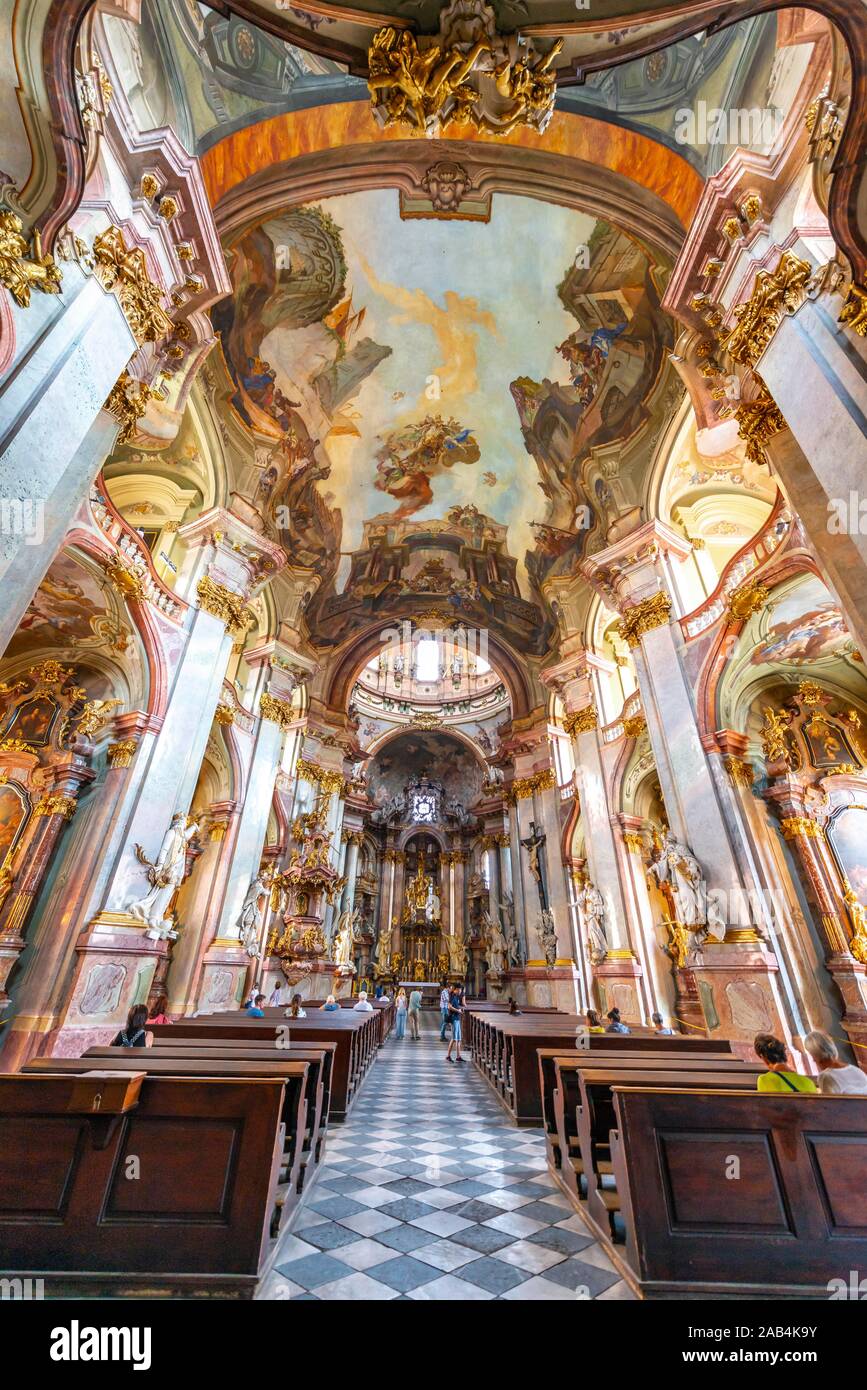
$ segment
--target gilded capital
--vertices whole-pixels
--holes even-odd
[[[513,782],[510,791],[512,800],[516,802],[525,799],[529,799],[537,792],[542,792],[555,786],[555,775],[553,769],[549,767],[528,777],[517,779]]]
[[[244,597],[240,594],[215,581],[209,576],[205,576],[198,581],[197,590],[200,608],[223,621],[228,632],[234,636],[244,634],[249,626],[250,616]]]
[[[291,703],[274,696],[267,691],[262,694],[260,701],[260,714],[262,718],[278,724],[281,729],[286,729],[293,719],[293,715]]]
[[[598,716],[595,704],[591,703],[568,715],[564,719],[564,729],[571,738],[579,734],[595,730],[598,726]]]
[[[736,325],[724,341],[724,346],[734,361],[754,367],[764,352],[785,315],[795,313],[805,300],[808,283],[812,275],[812,267],[789,250],[782,254],[775,272],[758,271],[750,299],[735,308]]]
[[[114,225],[94,239],[93,250],[96,276],[106,290],[114,291],[131,330],[139,343],[154,342],[168,335],[173,327],[172,320],[160,304],[161,292],[149,277],[144,252],[139,248],[127,248],[122,230]]]
[[[655,628],[668,625],[670,620],[671,600],[665,592],[661,591],[626,609],[619,620],[618,627],[621,634],[631,648],[639,647],[641,636]]]
[[[125,768],[131,765],[137,746],[136,740],[131,739],[116,742],[109,745],[107,751],[108,762],[111,768]]]
[[[58,815],[63,817],[66,821],[71,821],[77,809],[77,803],[74,797],[58,792],[44,793],[33,809],[33,815],[38,816],[49,816]]]

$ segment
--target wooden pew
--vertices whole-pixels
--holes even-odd
[[[707,1091],[733,1089],[755,1094],[757,1073],[764,1069],[758,1066],[742,1064],[742,1074],[735,1069],[717,1071],[710,1068],[690,1071],[663,1067],[603,1067],[596,1069],[589,1063],[579,1067],[580,1104],[577,1108],[577,1122],[582,1168],[580,1183],[586,1203],[586,1215],[597,1230],[615,1242],[618,1238],[614,1216],[621,1208],[621,1196],[614,1180],[610,1148],[610,1134],[616,1123],[612,1091],[615,1086],[703,1088]]]
[[[259,1019],[238,1013],[225,1013],[181,1019],[172,1024],[150,1026],[155,1038],[164,1036],[220,1039],[224,1041],[269,1040],[272,1046],[288,1042],[314,1046],[327,1040],[336,1044],[332,1073],[330,1120],[339,1122],[345,1119],[366,1072],[376,1053],[378,1022],[375,1014],[350,1011],[311,1015],[304,1019],[285,1019],[283,1010],[268,1010],[269,1017]]]
[[[302,1154],[301,1187],[306,1190],[325,1153],[331,1092],[331,1078],[336,1044],[324,1042],[308,1048],[300,1044],[290,1045],[288,1049],[276,1049],[270,1039],[249,1039],[233,1042],[213,1038],[177,1037],[164,1034],[154,1038],[153,1054],[167,1057],[188,1056],[204,1060],[216,1053],[226,1060],[281,1060],[285,1055],[294,1060],[306,1061],[310,1064],[307,1127]],[[104,1055],[102,1049],[90,1049],[86,1056]]]
[[[641,1049],[642,1039],[636,1039],[631,1049],[616,1046],[604,1048],[605,1035],[591,1035],[596,1042],[592,1049],[562,1051],[552,1048],[537,1048],[543,1120],[549,1165],[554,1173],[560,1175],[576,1196],[580,1196],[576,1178],[582,1172],[575,1111],[579,1103],[578,1068],[591,1057],[595,1064],[626,1065],[634,1062],[643,1066],[660,1066],[660,1052],[664,1052],[666,1064],[694,1070],[713,1065],[714,1069],[729,1068],[741,1069],[743,1065],[738,1058],[728,1055],[717,1046],[712,1049],[680,1048],[678,1038],[668,1040],[674,1045],[667,1049]]]
[[[738,1094],[662,1088],[637,1088],[618,1084],[614,1090],[616,1129],[612,1136],[612,1157],[626,1231],[625,1272],[644,1297],[672,1296],[706,1298],[783,1296],[829,1298],[833,1280],[856,1283],[867,1275],[867,1098],[816,1095]],[[740,1161],[740,1177],[730,1178],[732,1156]]]
[[[630,1034],[592,1034],[587,1032],[584,1018],[574,1015],[550,1016],[546,1018],[506,1015],[498,1018],[490,1017],[482,1021],[482,1037],[490,1038],[478,1064],[518,1124],[539,1125],[543,1120],[542,1094],[537,1053],[539,1048],[552,1048],[564,1052],[575,1049],[576,1039],[580,1033],[582,1050],[665,1052],[675,1049],[678,1054],[694,1051],[730,1053],[730,1043],[726,1040],[661,1035],[648,1030],[634,1031]]]
[[[508,1015],[508,1003],[504,1001],[474,1000],[466,1002],[463,1018],[464,1025],[463,1034],[464,1043],[468,1049],[475,1051],[477,1044],[477,1033],[481,1020],[487,1015]],[[543,1015],[562,1014],[561,1010],[548,1006],[520,1005],[520,1016],[529,1015]]]
[[[281,1121],[285,1085],[281,1079],[176,1078],[120,1072],[109,1075],[55,1075],[44,1073],[0,1075],[0,1268],[3,1276],[43,1277],[52,1295],[123,1296],[154,1292],[252,1297],[267,1252],[284,1139]]]
[[[139,1071],[148,1076],[187,1078],[210,1077],[273,1079],[284,1082],[283,1108],[281,1115],[285,1152],[281,1166],[281,1181],[277,1202],[282,1220],[295,1208],[301,1188],[301,1159],[307,1116],[308,1063],[284,1058],[277,1061],[227,1061],[219,1056],[203,1060],[184,1057],[164,1057],[154,1054],[153,1049],[94,1048],[99,1055],[74,1059],[50,1058],[36,1059],[24,1068],[24,1074],[83,1074],[93,1069],[106,1073]]]

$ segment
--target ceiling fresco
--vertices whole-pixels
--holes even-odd
[[[397,194],[384,190],[339,197],[276,217],[241,240],[233,257],[234,298],[213,311],[233,385],[232,404],[245,423],[273,437],[273,448],[259,484],[260,500],[288,515],[286,547],[300,563],[322,565],[339,593],[350,567],[336,559],[361,547],[367,521],[423,523],[480,516],[519,561],[518,585],[530,597],[530,572],[537,580],[561,549],[551,528],[569,529],[584,498],[576,478],[590,447],[635,429],[671,338],[648,254],[627,235],[576,212],[524,199],[498,196],[489,223],[401,220]],[[540,415],[569,418],[570,455],[540,470],[525,441]]]

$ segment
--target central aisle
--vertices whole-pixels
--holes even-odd
[[[460,1064],[444,1062],[445,1047],[427,1017],[421,1041],[389,1039],[379,1054],[345,1125],[330,1128],[324,1168],[291,1233],[283,1236],[259,1297],[353,1300],[409,1298],[414,1300],[632,1298],[630,1291],[547,1172],[542,1130],[515,1128],[469,1059]]]

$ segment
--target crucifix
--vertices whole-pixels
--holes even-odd
[[[541,909],[545,911],[548,907],[547,885],[543,852],[547,837],[535,821],[530,821],[531,835],[519,842],[528,850],[529,869],[536,881]]]

